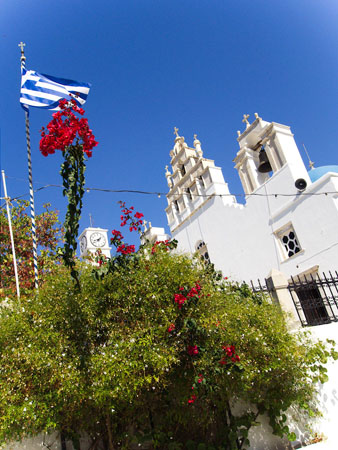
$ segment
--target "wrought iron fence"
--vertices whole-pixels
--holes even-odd
[[[338,274],[336,270],[334,274],[329,270],[329,276],[324,273],[320,277],[319,274],[299,277],[291,277],[288,288],[297,311],[300,320],[303,326],[310,326],[326,324],[331,322],[338,321]]]
[[[273,287],[269,281],[268,279],[264,279],[264,284],[262,284],[260,279],[258,279],[256,285],[254,285],[252,280],[250,280],[250,282],[251,288],[254,293],[258,293],[262,292],[268,295],[269,295],[270,299],[273,300],[274,300],[274,296],[273,295],[274,291]]]
[[[330,270],[328,275],[324,273],[320,276],[319,274],[314,274],[291,277],[291,281],[289,281],[288,288],[302,326],[312,326],[325,324],[338,321],[338,274],[336,270],[333,274]],[[258,280],[258,285],[254,285],[251,280],[251,287],[254,292],[265,292],[269,294],[271,298],[276,298],[276,294],[273,286],[269,279],[265,279],[265,284],[261,284],[260,280]]]

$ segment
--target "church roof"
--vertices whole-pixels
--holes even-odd
[[[338,173],[338,165],[330,165],[326,166],[322,166],[312,169],[308,172],[310,178],[312,182],[315,182],[316,181],[327,173],[332,172]]]

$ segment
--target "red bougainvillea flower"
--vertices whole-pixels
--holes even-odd
[[[169,240],[164,240],[166,241],[156,241],[153,246],[151,252],[153,254],[155,253],[158,247],[160,247],[165,250],[168,251],[170,250],[170,244]]]
[[[129,245],[123,244],[119,246],[118,246],[116,251],[121,253],[125,255],[130,254],[135,252],[135,245]]]
[[[175,294],[174,299],[176,304],[177,303],[180,310],[187,299],[183,294]]]
[[[113,237],[110,239],[110,243],[116,247],[121,245],[123,237],[120,231],[113,229],[112,232]]]
[[[125,202],[119,202],[120,204],[121,211],[122,213],[120,217],[121,219],[121,226],[125,226],[128,222],[129,224],[129,229],[131,232],[134,231],[139,231],[140,233],[141,229],[140,227],[143,223],[143,220],[140,219],[145,216],[143,214],[139,212],[135,212],[135,215],[134,212],[134,208],[132,205],[129,209],[125,206]]]
[[[199,374],[198,383],[202,383],[203,379],[204,378],[202,374]]]
[[[40,150],[44,156],[55,153],[55,150],[59,150],[64,151],[68,146],[80,144],[88,157],[92,157],[92,150],[98,143],[88,125],[88,120],[85,118],[80,118],[74,115],[75,112],[83,116],[84,110],[78,107],[75,100],[60,100],[59,104],[61,111],[55,112],[52,117],[54,117],[47,126],[47,130],[43,127],[41,131]]]
[[[115,238],[121,240],[123,239],[123,237],[120,231],[114,229],[113,231],[112,229],[112,233],[114,237]]]
[[[188,401],[188,404],[193,404],[196,400],[197,396],[196,398],[196,395],[192,395]]]
[[[188,346],[187,350],[189,355],[192,356],[194,356],[198,354],[198,349],[197,345],[193,346]]]
[[[171,333],[175,328],[175,324],[171,323],[169,327],[168,328],[168,332]]]
[[[226,355],[222,357],[222,359],[218,362],[222,365],[228,364],[230,362],[229,359],[234,363],[240,361],[240,357],[236,354],[236,350],[234,345],[229,345],[231,346],[224,346],[221,348],[225,351]]]

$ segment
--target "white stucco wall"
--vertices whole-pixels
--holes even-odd
[[[293,197],[273,196],[251,196],[243,207],[238,204],[225,205],[220,197],[212,198],[174,231],[171,235],[180,242],[178,249],[183,252],[194,252],[196,243],[201,239],[206,243],[211,261],[225,275],[239,281],[266,277],[272,268],[277,268],[288,276],[300,273],[318,264],[320,271],[336,270],[338,263],[338,206],[337,195],[299,195],[296,190],[287,165],[286,165],[260,188],[256,193],[285,192],[283,184],[293,183]],[[284,260],[274,233],[290,221],[293,226],[302,249],[300,253]],[[337,188],[338,174],[328,174],[309,187],[306,192],[315,194],[327,192],[334,192]]]

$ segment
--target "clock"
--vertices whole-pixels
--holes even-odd
[[[102,247],[105,245],[106,241],[105,237],[102,233],[98,232],[95,232],[90,235],[90,241],[93,246],[98,247]]]
[[[80,247],[81,253],[83,253],[87,247],[87,240],[86,236],[82,236],[81,240],[80,241]]]

